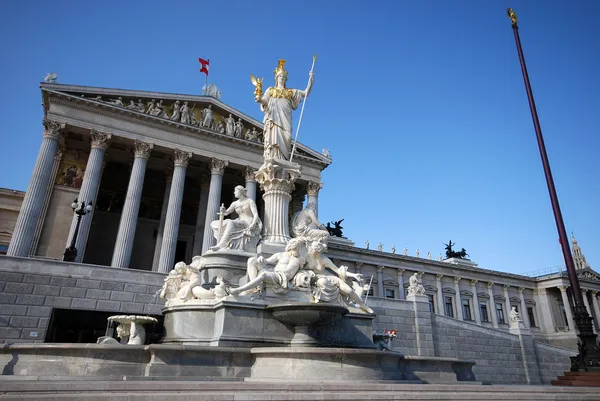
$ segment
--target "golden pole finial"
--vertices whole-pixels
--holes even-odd
[[[507,10],[507,14],[510,19],[511,19],[512,23],[513,26],[517,26],[518,22],[517,15],[516,13],[512,8],[508,8]]]

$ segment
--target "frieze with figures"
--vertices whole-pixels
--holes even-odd
[[[591,272],[587,271],[588,272],[583,272],[579,274],[578,273],[578,278],[583,280],[596,281],[600,281],[600,277],[597,275]]]
[[[105,99],[99,95],[93,97],[89,97],[89,99],[109,105],[183,124],[191,126],[210,130],[225,135],[258,143],[263,143],[262,132],[257,130],[255,126],[246,127],[249,123],[243,121],[241,117],[230,114],[223,116],[215,112],[210,104],[202,109],[195,103],[191,104],[187,101],[176,100],[168,104],[164,104],[162,99],[152,99],[144,101],[141,99],[130,99],[126,100],[121,97]]]

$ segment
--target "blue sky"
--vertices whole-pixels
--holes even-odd
[[[518,12],[523,46],[567,230],[573,230],[591,267],[600,270],[600,157],[600,73],[600,2],[592,1],[382,1],[229,1],[211,2],[105,1],[101,2],[55,1],[51,3],[5,1],[0,19],[2,95],[0,99],[0,132],[3,152],[0,161],[0,187],[26,189],[40,143],[42,110],[39,82],[45,73],[57,71],[60,83],[199,94],[205,77],[198,72],[197,57],[211,58],[211,80],[222,89],[222,101],[259,119],[262,115],[253,101],[249,73],[264,77],[269,84],[278,58],[288,59],[289,87],[305,87],[313,53],[318,53],[314,89],[307,102],[299,140],[316,149],[329,148],[335,161],[323,174],[324,187],[320,196],[320,218],[325,221],[344,219],[345,234],[360,246],[382,242],[388,251],[392,244],[413,254],[418,247],[423,257],[430,249],[435,259],[449,239],[465,249],[481,267],[511,272],[526,272],[561,265],[563,262],[511,28],[505,9],[508,5]]]

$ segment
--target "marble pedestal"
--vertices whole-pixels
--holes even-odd
[[[213,347],[240,347],[245,348],[273,346],[282,347],[289,347],[294,335],[294,328],[277,321],[266,307],[274,303],[269,300],[250,300],[250,297],[237,297],[229,296],[219,301],[208,300],[163,308],[165,336],[161,342],[169,344],[194,344]],[[318,324],[310,327],[310,336],[316,340],[318,346],[364,348],[377,348],[372,340],[372,321],[375,316],[362,313],[351,307],[351,311],[338,322]]]
[[[237,285],[240,281],[247,273],[247,262],[249,258],[256,255],[247,252],[235,250],[225,250],[211,251],[209,250],[202,255],[193,257],[192,263],[189,265],[198,270],[198,275],[205,284],[213,286],[216,284],[216,277],[221,276],[227,285]]]

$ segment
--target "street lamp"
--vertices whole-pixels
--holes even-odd
[[[78,235],[80,225],[82,217],[91,212],[93,208],[92,207],[92,202],[89,202],[86,207],[84,200],[79,205],[77,197],[71,205],[74,212],[77,216],[77,221],[75,230],[72,237],[70,246],[66,248],[63,257],[63,261],[68,261],[70,262],[75,261],[77,254],[77,250],[75,246]]]
[[[509,8],[507,13],[512,22],[512,26],[529,103],[544,171],[563,255],[574,300],[574,321],[579,332],[578,355],[571,358],[571,371],[600,371],[600,350],[597,344],[597,336],[593,331],[592,318],[588,313],[584,303],[579,281],[576,272],[557,196],[544,142],[526,66],[518,30],[518,21],[516,12]]]

